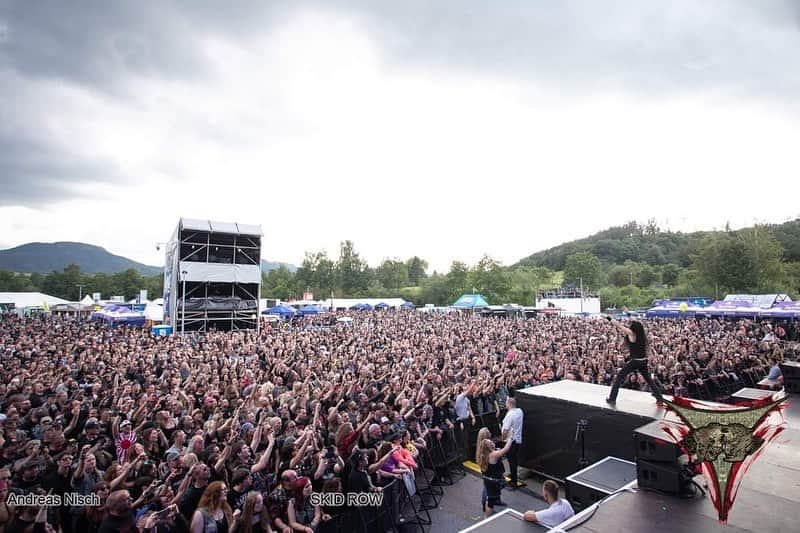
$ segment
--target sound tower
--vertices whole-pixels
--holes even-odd
[[[193,331],[226,331],[259,328],[258,316],[261,279],[261,241],[263,233],[260,226],[245,224],[181,218],[166,249],[164,277],[164,319],[174,332]]]

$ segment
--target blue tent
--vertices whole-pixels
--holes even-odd
[[[292,307],[284,305],[279,305],[264,310],[261,314],[268,314],[277,315],[283,317],[288,317],[292,316],[298,312]]]
[[[375,307],[375,309],[385,309],[390,307],[389,305],[383,302],[379,302]]]
[[[463,294],[451,307],[462,309],[470,309],[488,307],[488,303],[482,295],[478,294]]]
[[[317,306],[313,305],[308,305],[298,310],[298,313],[304,316],[307,315],[315,315],[321,313],[322,310]]]
[[[414,309],[415,307],[415,305],[411,302],[405,301],[400,307],[400,308],[405,309]]]
[[[372,306],[370,304],[366,303],[359,303],[354,305],[350,308],[351,310],[366,311],[372,310]]]

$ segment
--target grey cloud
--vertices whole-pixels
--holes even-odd
[[[340,5],[362,15],[392,61],[442,68],[478,70],[515,79],[554,85],[560,90],[587,93],[599,89],[613,89],[650,95],[712,89],[793,103],[800,88],[800,4],[797,0],[750,1],[741,0],[653,2],[629,1],[597,1],[432,2],[409,0],[385,3],[341,1]]]
[[[247,45],[249,35],[269,33],[289,11],[310,7],[359,15],[390,61],[448,69],[469,69],[557,85],[565,90],[587,91],[607,87],[647,93],[719,88],[758,95],[794,98],[800,87],[800,0],[737,0],[653,2],[572,0],[524,1],[455,0],[435,2],[424,0],[313,0],[303,3],[244,0],[228,3],[211,0],[193,0],[126,2],[34,2],[11,0],[0,8],[0,36],[0,63],[28,76],[54,76],[106,90],[117,88],[129,73],[171,78],[201,78],[207,68],[197,38],[215,34]]]
[[[10,0],[0,7],[0,36],[0,67],[12,68],[23,76],[61,79],[113,93],[123,92],[128,75],[152,76],[164,79],[202,79],[207,67],[198,38],[216,34],[235,39],[242,39],[255,32],[267,31],[280,11],[279,6],[265,2],[245,0],[230,3],[205,1],[187,1],[159,2],[152,0],[131,2],[77,1],[79,2]]]
[[[652,2],[630,1],[516,0],[512,1],[346,0],[312,0],[306,3],[293,2],[185,0],[128,2],[7,0],[0,4],[0,101],[6,103],[15,99],[2,84],[4,70],[26,79],[42,79],[79,85],[125,101],[131,75],[202,81],[209,69],[199,43],[207,36],[218,36],[247,47],[250,36],[268,34],[293,10],[310,7],[357,17],[381,48],[384,58],[392,64],[437,70],[496,75],[523,82],[530,81],[589,97],[596,91],[606,90],[658,95],[713,90],[740,96],[797,114],[800,85],[800,0],[740,0]],[[37,123],[49,112],[48,102],[41,102],[40,108],[30,114],[22,141],[0,124],[0,184],[5,187],[0,204],[45,202],[71,194],[73,182],[118,180],[101,161],[76,161],[36,133]]]
[[[78,194],[74,185],[88,185],[101,182],[119,182],[123,179],[113,166],[103,161],[76,160],[72,154],[57,150],[51,146],[34,140],[22,139],[0,132],[0,207],[9,206],[39,206],[74,197]]]

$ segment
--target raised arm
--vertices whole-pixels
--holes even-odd
[[[629,328],[623,324],[610,316],[605,317],[622,333],[627,337],[630,342],[636,342],[636,336],[634,332]]]
[[[512,438],[507,439],[503,448],[494,451],[490,453],[489,458],[490,462],[495,462],[505,455],[509,451],[511,446],[513,442]]]

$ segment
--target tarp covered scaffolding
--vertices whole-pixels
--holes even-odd
[[[256,225],[181,218],[166,250],[164,289],[164,323],[173,326],[174,332],[193,331],[259,329],[258,311],[261,277],[260,259],[262,230]]]

